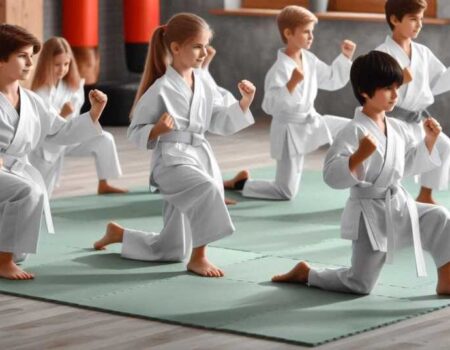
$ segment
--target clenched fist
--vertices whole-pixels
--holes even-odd
[[[256,87],[250,81],[246,80],[243,80],[238,83],[238,88],[242,96],[240,103],[241,109],[245,112],[247,111],[251,104],[253,100],[256,91]]]
[[[371,134],[367,134],[362,138],[360,140],[358,149],[350,156],[349,163],[349,168],[351,172],[355,172],[359,165],[363,164],[363,161],[370,157],[375,151],[377,147],[377,143],[375,138]]]
[[[361,140],[360,138],[359,146],[357,152],[362,159],[364,160],[374,153],[377,147],[377,142],[375,138],[371,135],[370,134],[366,134]]]
[[[89,100],[91,104],[90,114],[93,121],[96,122],[100,117],[106,105],[107,101],[107,95],[102,92],[102,91],[96,89],[89,91]]]
[[[442,128],[437,120],[431,117],[427,118],[426,118],[423,122],[425,133],[425,143],[430,154],[432,150],[439,135],[442,130]]]
[[[409,67],[405,67],[403,70],[403,84],[407,84],[413,80],[413,77],[411,69]]]
[[[298,67],[295,67],[292,72],[291,77],[286,86],[290,93],[294,92],[293,91],[300,82],[304,79],[304,75],[303,70]]]
[[[70,100],[69,102],[64,103],[64,104],[60,112],[61,117],[65,118],[72,114],[74,111],[74,107]]]
[[[216,51],[215,48],[210,45],[209,44],[206,48],[207,55],[206,55],[205,59],[202,64],[202,68],[204,69],[208,69],[209,65],[215,56],[216,55]]]
[[[357,45],[352,41],[348,40],[343,40],[341,44],[341,48],[342,54],[348,58],[348,59],[352,59],[353,56],[355,52],[356,48]]]
[[[169,132],[172,131],[175,125],[174,119],[170,115],[170,114],[166,112],[162,114],[162,115],[158,121],[152,129],[149,135],[149,140],[154,140],[161,135]]]

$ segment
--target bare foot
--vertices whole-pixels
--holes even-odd
[[[420,191],[416,199],[417,203],[418,202],[437,205],[438,204],[433,198],[432,193],[432,189],[424,187],[421,187]]]
[[[226,205],[236,205],[237,203],[237,201],[229,198],[225,198],[224,201]]]
[[[105,180],[99,180],[98,188],[97,192],[99,195],[103,194],[126,193],[129,191],[126,189],[124,189],[116,187],[109,185],[107,181]]]
[[[241,181],[248,180],[249,176],[250,176],[249,171],[245,170],[241,170],[243,171],[238,172],[232,179],[224,181],[223,184],[224,184],[224,188],[230,190],[236,190],[237,188],[235,187],[237,182]]]
[[[198,275],[205,277],[223,277],[225,272],[211,263],[210,263],[206,257],[202,257],[200,258],[195,258],[190,260],[187,266],[187,269],[192,272]]]
[[[104,250],[107,245],[114,243],[119,243],[123,241],[123,237],[124,229],[123,227],[114,222],[109,222],[111,223],[108,223],[106,231],[103,237],[99,240],[95,242],[93,246],[95,250]]]
[[[303,262],[300,262],[292,269],[287,273],[286,274],[276,275],[272,277],[272,282],[280,282],[303,283],[307,283],[308,281],[308,277],[310,269],[309,265],[305,262],[301,261]]]
[[[450,295],[450,262],[444,265],[438,269],[438,281],[436,289],[436,293],[439,295]]]
[[[11,280],[27,280],[34,279],[34,274],[24,271],[11,260],[12,261],[6,262],[2,262],[0,265],[0,277],[3,278]]]

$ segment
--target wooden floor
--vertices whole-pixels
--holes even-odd
[[[305,347],[224,333],[174,325],[70,307],[0,294],[0,350],[25,349],[171,349],[305,349]],[[450,349],[450,307],[426,315],[317,347],[316,349],[396,349]],[[252,127],[236,135],[227,138],[211,136],[210,140],[221,168],[226,171],[232,171],[247,167],[257,167],[273,164],[269,156],[268,125],[266,120],[262,120]],[[142,186],[148,183],[149,153],[138,150],[126,141],[126,128],[106,128],[115,135],[124,174],[121,179],[111,183],[128,187]],[[63,197],[95,193],[97,181],[93,159],[67,158],[60,188],[56,190],[54,197]],[[310,169],[320,169],[324,154],[323,148],[307,157],[305,166]],[[346,320],[335,320],[342,323]]]

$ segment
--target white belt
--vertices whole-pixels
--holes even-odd
[[[273,118],[273,122],[274,121],[281,123],[303,124],[310,124],[314,122],[314,114],[312,113],[299,113],[297,114],[280,114]]]
[[[194,133],[186,131],[171,131],[170,133],[164,134],[159,137],[159,142],[182,143],[191,145],[197,147],[201,145],[205,140],[204,135],[199,133]]]
[[[8,169],[12,172],[20,174],[29,174],[32,178],[42,190],[44,197],[43,205],[43,209],[47,230],[49,233],[54,234],[55,232],[51,212],[47,190],[45,184],[39,171],[30,164],[18,158],[13,157],[9,155],[5,154],[4,157],[4,167]]]
[[[416,264],[417,274],[419,277],[423,277],[427,276],[425,262],[421,242],[419,220],[416,203],[412,197],[399,185],[393,185],[387,188],[377,187],[358,188],[356,187],[351,188],[350,195],[351,198],[360,199],[384,199],[385,201],[387,245],[387,250],[386,263],[393,263],[393,258],[395,246],[395,229],[392,214],[392,201],[398,192],[402,190],[405,194],[407,207],[408,208],[411,224],[414,249]]]

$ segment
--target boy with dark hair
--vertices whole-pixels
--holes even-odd
[[[423,18],[427,5],[426,0],[387,0],[385,6],[386,21],[392,30],[392,36],[387,36],[384,43],[376,49],[387,53],[395,58],[407,76],[411,77],[412,81],[399,88],[398,104],[392,113],[393,117],[406,121],[406,126],[418,142],[423,136],[423,127],[421,121],[429,114],[426,109],[434,103],[434,96],[444,92],[450,90],[450,70],[444,66],[426,46],[414,42],[421,30]],[[431,191],[448,189],[450,169],[450,138],[442,132],[435,145],[442,162],[441,166],[420,175],[421,190],[416,200],[422,202],[436,204]]]
[[[34,275],[21,269],[16,263],[23,260],[27,254],[36,252],[42,213],[45,211],[48,231],[53,231],[50,211],[45,186],[39,172],[28,162],[28,155],[44,140],[58,144],[68,144],[80,141],[80,134],[84,140],[97,135],[101,130],[98,120],[106,104],[107,96],[97,90],[91,91],[89,96],[92,106],[90,112],[68,121],[59,116],[57,111],[48,109],[37,95],[19,85],[19,81],[27,78],[33,65],[33,55],[39,52],[41,44],[33,35],[19,26],[0,24],[0,278],[19,280],[33,279]]]
[[[385,116],[395,107],[398,87],[403,83],[403,73],[395,59],[383,52],[373,51],[356,59],[351,70],[351,80],[354,92],[363,107],[356,110],[354,119],[338,134],[325,159],[324,180],[330,187],[338,189],[350,188],[350,196],[343,212],[341,224],[342,238],[353,240],[351,267],[319,270],[311,268],[304,262],[299,262],[289,273],[274,276],[272,281],[304,283],[327,290],[361,294],[369,294],[376,283],[379,274],[385,262],[391,262],[395,251],[407,245],[413,245],[416,257],[417,272],[419,276],[426,276],[422,248],[430,252],[438,269],[438,282],[436,290],[437,294],[450,294],[450,215],[446,209],[438,206],[416,202],[401,186],[400,181],[405,174],[415,174],[432,168],[440,163],[439,157],[434,147],[441,128],[438,122],[431,117],[423,121],[425,137],[418,145],[402,121]]]

